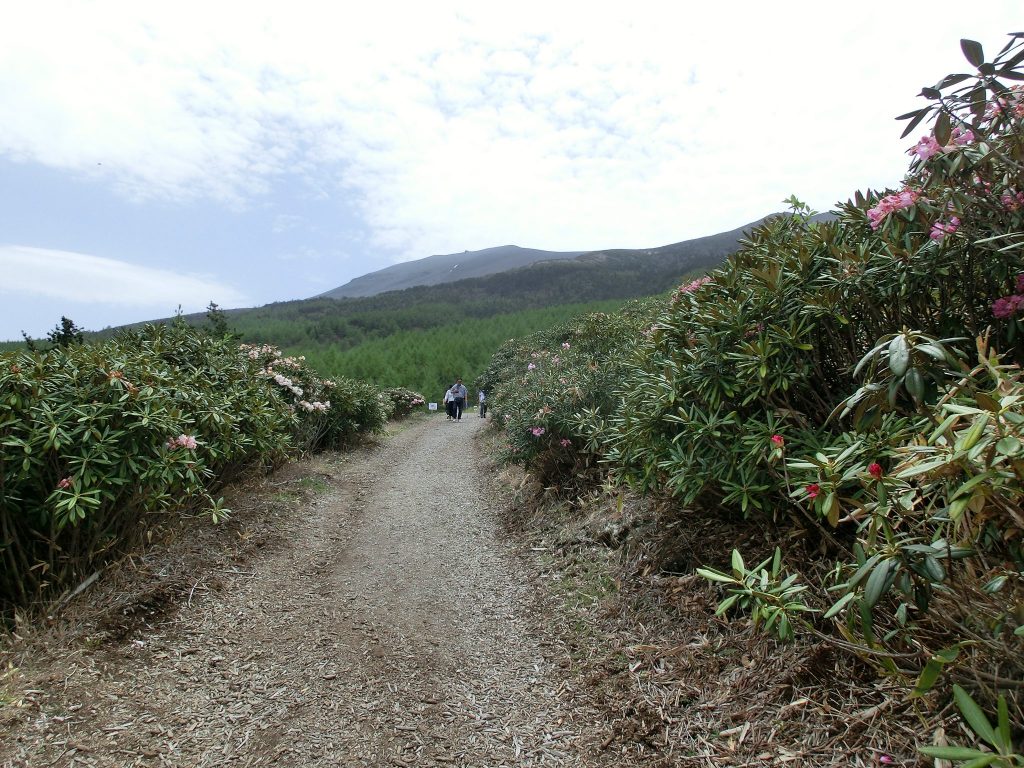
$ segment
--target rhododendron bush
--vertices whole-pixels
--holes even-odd
[[[45,352],[0,354],[0,610],[4,612],[87,577],[97,565],[136,542],[163,514],[210,514],[216,519],[226,513],[212,494],[238,472],[271,467],[296,449],[309,449],[353,439],[357,433],[381,428],[385,410],[372,390],[359,383],[322,381],[299,361],[281,357],[273,347],[239,347],[228,338],[216,339],[182,325],[148,327],[99,344],[74,344]]]
[[[523,339],[508,341],[496,354],[475,386],[488,392],[492,422],[501,425],[505,431],[504,458],[527,465],[546,483],[573,484],[579,475],[593,468],[600,451],[601,424],[616,409],[617,397],[614,393],[620,384],[632,349],[654,311],[652,302],[630,302],[618,314],[592,313]]]
[[[732,571],[702,570],[707,578],[730,587],[722,612],[743,609],[781,636],[826,626],[888,674],[901,678],[919,696],[926,696],[944,670],[970,669],[980,700],[993,707],[998,692],[1008,687],[1010,712],[1023,723],[1019,686],[998,683],[1024,677],[1024,380],[1024,89],[1024,37],[1016,34],[998,56],[986,62],[979,44],[964,40],[964,51],[975,72],[950,76],[922,92],[929,104],[906,115],[908,131],[930,129],[909,148],[910,168],[899,189],[855,195],[828,221],[818,221],[794,198],[790,214],[773,218],[752,233],[723,268],[681,286],[650,321],[628,359],[611,361],[618,384],[604,397],[615,405],[594,419],[573,402],[577,379],[545,384],[547,414],[533,411],[540,399],[520,393],[551,366],[544,356],[533,370],[506,374],[494,410],[506,414],[511,459],[535,462],[531,440],[547,447],[562,437],[589,446],[618,481],[659,497],[672,497],[682,510],[724,512],[811,530],[834,565],[804,569],[814,581],[805,592],[784,575],[784,557],[769,570],[747,571],[737,552]]]
[[[425,406],[425,399],[422,394],[403,387],[385,389],[381,394],[384,401],[389,410],[389,416],[393,419],[402,419],[417,411],[422,411]]]

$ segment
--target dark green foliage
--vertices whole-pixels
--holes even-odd
[[[84,331],[77,326],[73,321],[62,315],[61,321],[54,329],[47,333],[47,337],[52,347],[65,347],[75,344],[81,344],[84,340]],[[22,335],[23,339],[22,346],[30,351],[35,351],[39,349],[36,342],[23,331]]]
[[[1012,62],[1015,80],[1023,80],[1024,37],[1014,37],[997,59],[973,77],[945,79],[934,91],[944,99],[926,110],[943,116],[922,143],[902,190],[860,195],[840,208],[836,220],[819,224],[794,200],[794,216],[767,221],[723,268],[680,287],[633,344],[622,341],[619,319],[610,317],[587,331],[595,344],[605,343],[618,386],[592,394],[587,369],[577,366],[551,387],[548,345],[533,345],[537,368],[524,373],[522,351],[509,344],[492,361],[497,413],[505,409],[509,455],[543,476],[547,487],[569,484],[575,464],[545,460],[546,441],[570,434],[621,481],[678,504],[683,525],[688,515],[722,515],[788,524],[791,536],[819,541],[825,562],[805,564],[806,589],[777,562],[747,569],[737,550],[730,570],[705,568],[704,575],[731,588],[719,611],[742,607],[783,638],[805,629],[815,613],[818,632],[832,624],[844,643],[924,696],[945,667],[971,669],[972,679],[1019,681],[1024,669],[1024,373],[1024,90],[1008,88],[992,76]],[[589,399],[614,403],[612,410],[578,408],[579,390]],[[1018,722],[1024,720],[1019,687],[1010,705]],[[981,691],[990,704],[996,700],[992,687]],[[549,377],[537,388],[529,377]]]
[[[212,493],[240,472],[264,469],[283,460],[293,450],[339,445],[384,427],[386,411],[374,388],[356,382],[320,380],[299,361],[284,361],[270,347],[242,351],[228,338],[215,338],[180,324],[150,326],[102,343],[59,346],[45,352],[0,353],[0,614],[82,579],[100,564],[135,544],[162,515],[209,513],[215,520],[226,514]],[[266,365],[276,363],[289,373],[288,387],[277,381]],[[336,399],[337,407],[315,399],[327,391]]]
[[[206,329],[213,337],[223,337],[233,333],[228,323],[226,313],[215,302],[211,301],[208,306],[206,314],[207,324]]]
[[[568,484],[593,465],[600,454],[604,422],[615,409],[618,401],[615,391],[621,384],[633,349],[649,325],[660,301],[631,302],[616,313],[589,313],[520,340],[511,340],[501,347],[475,385],[489,393],[491,416],[506,432],[506,459],[525,464],[546,483]]]
[[[454,313],[447,323],[428,329],[399,331],[385,337],[368,339],[353,347],[305,343],[289,348],[293,354],[303,354],[314,368],[325,373],[367,381],[383,388],[403,386],[423,394],[429,400],[438,401],[457,376],[470,382],[483,370],[494,351],[509,338],[528,334],[588,311],[617,308],[620,301],[583,305],[573,304],[482,318],[466,318]]]

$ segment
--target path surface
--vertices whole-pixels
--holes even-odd
[[[515,765],[592,766],[616,763],[598,747],[602,740],[584,700],[557,666],[524,567],[501,532],[492,475],[476,463],[475,437],[485,422],[470,414],[456,425],[438,417],[406,427],[374,448],[321,458],[316,466],[330,487],[301,515],[282,521],[276,542],[218,576],[218,589],[206,589],[210,574],[197,574],[187,602],[172,617],[126,639],[117,651],[70,655],[67,668],[51,676],[50,685],[62,689],[64,712],[43,703],[13,744],[0,745],[0,765],[193,766],[508,766]]]

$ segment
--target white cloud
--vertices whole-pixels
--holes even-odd
[[[287,174],[304,175],[331,194],[352,194],[373,235],[372,246],[406,258],[506,243],[562,249],[657,245],[730,228],[778,208],[791,192],[823,208],[857,188],[896,183],[907,164],[894,115],[912,109],[918,89],[961,64],[956,40],[967,35],[994,45],[1015,23],[1018,3],[1004,0],[967,19],[953,2],[931,2],[927,32],[920,31],[918,8],[892,4],[881,17],[814,3],[722,3],[706,9],[661,2],[638,2],[610,13],[588,3],[519,3],[513,7],[447,2],[363,6],[299,1],[285,13],[273,2],[149,4],[109,1],[94,3],[19,3],[10,8],[0,33],[0,153],[104,179],[133,199],[209,200],[244,207]]]
[[[249,299],[231,286],[209,276],[179,274],[169,270],[152,268],[94,255],[14,245],[0,245],[0,307],[0,338],[13,338],[21,329],[20,311],[26,306],[50,306],[49,314],[56,318],[71,312],[70,307],[86,312],[89,319],[72,316],[86,327],[131,322],[170,315],[179,304],[185,313],[202,311],[211,300],[223,307],[246,305]],[[97,307],[114,310],[110,314],[94,313]]]

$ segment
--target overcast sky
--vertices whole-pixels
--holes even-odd
[[[718,2],[696,11],[679,2],[629,2],[607,11],[594,2],[445,3],[229,2],[4,2],[0,36],[0,339],[45,334],[64,314],[89,329],[204,309],[211,300],[226,308],[310,297],[398,261],[507,244],[553,250],[652,247],[731,229],[779,209],[791,193],[823,211],[860,189],[897,185],[907,167],[909,145],[894,117],[924,103],[915,94],[951,71],[967,71],[957,41],[977,38],[991,56],[1024,21],[1018,0],[985,0],[967,14],[961,1],[912,4]]]

